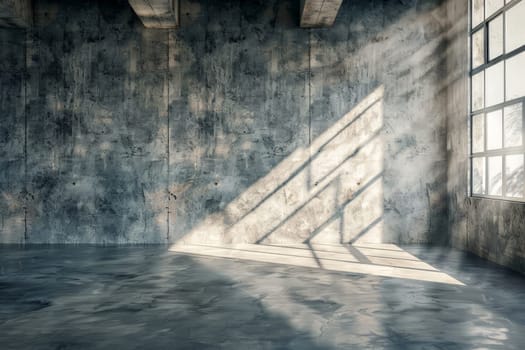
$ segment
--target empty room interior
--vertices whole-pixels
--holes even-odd
[[[525,349],[525,0],[0,0],[0,349],[26,349]]]

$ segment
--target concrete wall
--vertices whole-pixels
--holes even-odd
[[[56,0],[34,0],[35,27],[27,33],[1,30],[1,58],[0,197],[0,242],[37,243],[161,243],[181,241],[273,242],[314,240],[329,241],[447,242],[447,182],[446,123],[448,22],[446,4],[438,0],[416,1],[345,1],[333,29],[299,29],[299,1],[181,1],[181,28],[173,31],[144,29],[125,0],[60,2]]]
[[[9,30],[0,30],[0,40],[1,44],[0,55],[0,181],[0,242],[11,243],[23,242],[26,229],[24,204],[26,199],[25,182],[25,136],[24,132],[25,116],[24,106],[25,102],[25,43],[26,35],[24,31],[11,29]]]
[[[468,39],[468,1],[449,2],[448,15],[451,24],[448,54],[449,89],[448,104],[448,127],[447,146],[449,161],[448,173],[449,213],[451,242],[456,247],[467,250],[500,264],[508,266],[519,271],[525,272],[525,204],[512,202],[487,199],[474,198],[468,197],[469,179],[469,169],[468,154],[469,150],[468,125],[468,72],[469,62]]]

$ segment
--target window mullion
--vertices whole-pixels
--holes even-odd
[[[514,78],[509,83],[514,84],[519,83],[514,75],[507,76],[507,60],[525,52],[525,45],[508,47],[506,38],[512,39],[507,34],[508,16],[507,11],[524,0],[511,0],[486,18],[487,10],[486,4],[481,4],[482,8],[476,7],[476,21],[481,21],[474,26],[474,1],[470,1],[470,62],[469,86],[470,106],[468,122],[469,150],[469,173],[470,177],[469,186],[471,196],[514,201],[525,201],[525,180],[521,179],[522,167],[525,162],[525,97],[507,89],[509,77]],[[488,150],[489,142],[489,131],[493,137],[495,129],[489,130],[487,114],[495,111],[501,111],[499,122],[501,142],[497,149]],[[502,62],[502,71],[491,70],[492,82],[503,86],[491,86],[493,92],[498,95],[489,94],[489,86],[485,74],[487,69]],[[491,186],[490,175],[501,175],[500,195],[490,195]],[[474,112],[474,83],[481,86],[476,91],[483,89],[482,94],[476,94],[476,98],[483,98],[483,104]],[[519,132],[515,125],[520,116],[515,114],[517,106],[521,106],[521,147],[515,142]],[[484,150],[474,153],[480,149],[474,147],[474,137],[478,137]],[[523,192],[521,198],[511,197],[518,194],[516,186],[521,183],[523,187]],[[496,44],[494,56],[491,60],[490,44]],[[477,64],[482,63],[474,68],[474,53],[481,53],[476,58]],[[475,50],[480,46],[474,46],[475,41],[483,45],[482,51]],[[492,95],[491,102],[499,102],[490,106],[486,99]],[[477,119],[476,134],[474,134],[474,119],[475,115]],[[505,111],[508,106],[510,114],[507,119]],[[517,156],[523,157],[521,164],[517,162]],[[478,132],[483,132],[483,139],[479,137]],[[511,91],[515,97],[509,100]],[[483,85],[479,84],[483,74]],[[479,128],[479,122],[483,123],[482,129]],[[480,176],[484,177],[482,186]],[[491,162],[493,168],[488,167]],[[475,186],[478,193],[474,193]],[[501,93],[503,98],[500,103]],[[497,20],[498,23],[490,23]],[[474,80],[477,74],[481,74]],[[476,106],[481,105],[476,102]]]
[[[522,112],[522,147],[525,148],[525,102],[522,102],[521,110]],[[523,185],[523,197],[525,200],[525,180],[524,178]],[[524,167],[525,165],[525,150],[524,152]],[[524,168],[524,172],[523,176],[525,177],[525,170]]]
[[[484,31],[484,60],[483,65],[487,65],[489,62],[489,47],[488,49],[489,43],[489,34],[488,32],[489,28],[488,21],[486,21],[485,20],[483,29]]]

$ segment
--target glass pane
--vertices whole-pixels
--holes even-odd
[[[502,0],[486,0],[486,9],[485,18],[487,18],[489,17],[498,10],[503,7],[504,3],[504,1]]]
[[[475,32],[472,36],[472,67],[473,69],[483,64],[484,62],[484,30],[483,28]]]
[[[506,61],[506,99],[510,100],[524,96],[525,96],[525,52],[522,53],[511,58]]]
[[[484,0],[473,0],[472,3],[472,27],[474,27],[483,21],[484,17]]]
[[[504,108],[504,139],[505,147],[514,147],[522,145],[522,136],[523,124],[522,126],[523,117],[522,104],[521,103]]]
[[[473,190],[473,194],[485,194],[485,157],[480,157],[478,158],[473,158],[472,163],[473,172],[472,170]]]
[[[478,73],[472,77],[472,111],[478,110],[484,107],[484,70],[483,72]]]
[[[505,168],[506,178],[506,196],[517,198],[524,197],[525,182],[524,161],[524,155],[511,155],[506,157],[506,164]]]
[[[487,114],[487,150],[491,150],[498,149],[502,148],[502,110],[498,110]]]
[[[503,17],[504,16],[500,15],[487,24],[489,25],[488,33],[489,31],[489,41],[488,45],[489,49],[489,61],[503,54]]]
[[[486,107],[491,106],[503,102],[504,96],[504,81],[503,62],[499,63],[486,69]]]
[[[502,195],[502,159],[501,155],[496,157],[488,157],[488,184],[489,190],[488,188],[489,195],[500,196]]]
[[[472,117],[472,123],[472,153],[480,152],[484,151],[484,114],[479,114]]]
[[[520,1],[518,4],[509,9],[506,13],[506,21],[505,25],[506,29],[506,52],[510,52],[519,47],[525,44],[525,27],[524,23],[525,15],[525,1]]]

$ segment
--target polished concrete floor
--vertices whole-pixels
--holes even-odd
[[[423,271],[422,276],[436,271],[450,277],[436,281],[395,275],[391,277],[359,269],[353,272],[292,264],[286,259],[273,263],[238,256],[202,256],[160,247],[0,247],[0,349],[457,349],[525,349],[525,278],[470,255],[449,249],[411,246],[399,248],[408,254],[396,255],[404,269]],[[368,248],[368,255],[353,251],[359,263],[389,267],[388,260],[370,260],[376,256],[383,258],[396,248]],[[324,262],[335,260],[331,254],[324,254]],[[415,266],[407,265],[402,260],[418,262]]]

